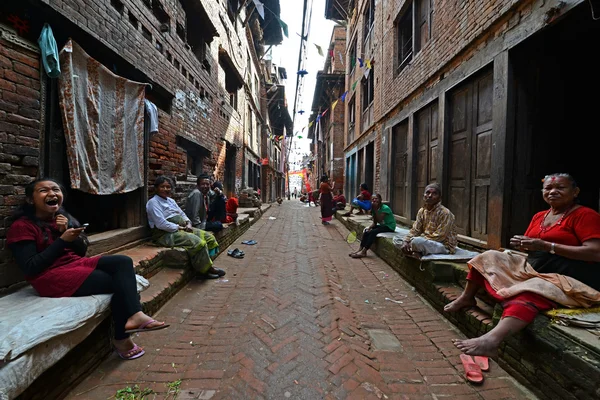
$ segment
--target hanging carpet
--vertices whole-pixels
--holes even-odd
[[[105,195],[129,192],[144,186],[144,112],[145,84],[128,80],[115,74],[84,52],[78,44],[69,39],[59,55],[62,74],[59,80],[61,112],[64,126],[71,187],[92,194]]]

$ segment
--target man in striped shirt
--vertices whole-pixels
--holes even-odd
[[[416,219],[409,233],[404,239],[401,245],[401,249],[405,255],[417,258],[430,254],[455,254],[457,243],[457,236],[455,226],[455,216],[450,210],[441,204],[441,189],[438,183],[434,183],[427,186],[423,195],[424,205],[418,212]]]

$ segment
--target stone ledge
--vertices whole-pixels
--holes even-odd
[[[585,329],[565,327],[553,324],[547,316],[539,315],[533,323],[522,332],[506,340],[500,348],[499,357],[499,364],[513,376],[533,390],[540,398],[557,399],[600,399],[600,380],[591,377],[600,377],[600,339]],[[462,292],[468,270],[466,264],[441,261],[421,262],[415,259],[403,257],[399,249],[394,246],[391,239],[378,238],[371,250],[387,263],[422,294],[432,306],[470,337],[480,336],[490,330],[498,321],[502,312],[502,307],[483,296],[478,297],[478,306],[468,310],[450,314],[442,312],[444,305],[455,299]],[[337,212],[336,216],[349,230],[357,232],[358,238],[362,237],[362,230],[371,223],[366,218],[350,218],[342,217],[343,212]]]

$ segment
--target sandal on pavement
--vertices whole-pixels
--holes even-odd
[[[476,356],[472,358],[474,358],[474,362],[480,367],[482,371],[489,371],[489,358],[486,356]]]
[[[481,369],[475,362],[471,356],[465,354],[461,354],[460,357],[465,373],[465,377],[469,382],[478,384],[483,382],[483,375]]]
[[[355,254],[351,254],[350,257],[355,258],[363,258],[367,256],[359,253],[353,253]]]
[[[258,243],[254,240],[247,240],[240,242],[243,244],[250,245],[254,245]]]
[[[137,328],[127,330],[124,332],[128,334],[140,332],[153,331],[162,329],[166,328],[171,325],[163,323],[160,325],[152,327],[147,327],[151,324],[157,322],[156,320],[152,319],[150,319],[150,320],[142,324]]]
[[[213,274],[215,274],[221,277],[226,275],[226,272],[222,269],[213,267]]]
[[[115,350],[119,357],[124,360],[131,360],[136,359],[142,357],[145,353],[145,351],[140,347],[136,344],[134,344],[134,347],[128,351],[122,352],[115,348]]]
[[[227,254],[232,257],[234,258],[238,258],[239,259],[244,257],[245,253],[242,252],[237,248],[233,250],[228,250]]]

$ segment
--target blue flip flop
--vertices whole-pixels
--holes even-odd
[[[247,241],[243,241],[242,244],[250,245],[254,245],[258,243],[254,240],[245,240]]]

